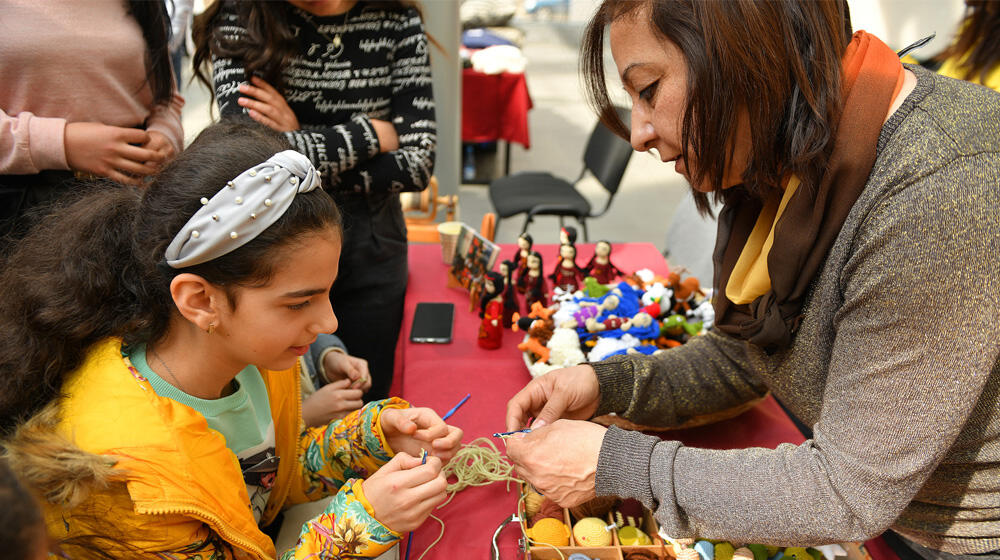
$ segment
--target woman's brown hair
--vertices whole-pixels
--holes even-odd
[[[212,197],[226,182],[288,147],[284,137],[244,117],[209,125],[186,150],[142,188],[103,183],[58,207],[34,227],[7,258],[0,270],[0,435],[5,435],[58,396],[65,375],[80,366],[90,346],[106,337],[120,337],[126,345],[159,340],[164,335],[175,308],[169,290],[171,279],[182,272],[194,273],[225,289],[235,306],[234,288],[267,284],[285,247],[309,234],[329,228],[340,230],[340,214],[329,194],[319,189],[296,196],[284,214],[261,234],[234,251],[208,262],[181,269],[172,269],[163,261],[166,247],[191,216],[201,207],[201,197]]]
[[[816,184],[829,155],[842,104],[841,57],[852,35],[846,0],[703,1],[695,0],[604,0],[583,35],[581,63],[588,99],[604,124],[626,139],[629,131],[616,115],[607,91],[603,51],[605,28],[622,17],[647,18],[654,34],[676,44],[685,57],[688,71],[687,104],[682,120],[682,151],[698,155],[695,168],[689,168],[692,183],[721,184],[733,154],[738,118],[744,110],[748,116],[751,145],[748,166],[742,177],[745,189],[715,190],[717,200],[743,191],[758,197],[780,185],[783,175],[796,173],[805,185]],[[694,192],[696,204],[703,213],[710,213],[707,194]]]
[[[978,78],[980,82],[985,82],[988,73],[1000,63],[1000,3],[995,0],[966,0],[966,11],[960,26],[961,30],[955,42],[947,49],[935,57],[939,62],[949,58],[966,56],[964,63],[966,70],[964,79],[971,80]]]

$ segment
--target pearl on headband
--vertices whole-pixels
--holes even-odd
[[[249,169],[230,181],[210,199],[201,197],[201,208],[187,221],[168,246],[165,253],[166,264],[176,269],[200,264],[222,256],[242,246],[256,237],[279,219],[289,207],[296,194],[312,191],[320,186],[320,175],[305,156],[293,150],[286,150],[276,154],[264,162]]]

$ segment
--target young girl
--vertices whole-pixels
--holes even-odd
[[[309,161],[264,129],[238,122],[212,125],[144,190],[108,185],[63,208],[32,231],[16,249],[0,277],[0,425],[10,438],[5,445],[25,481],[43,494],[49,533],[60,541],[87,534],[102,539],[104,550],[119,557],[141,552],[171,558],[275,558],[274,543],[258,529],[272,522],[283,507],[336,493],[327,510],[303,527],[298,545],[287,556],[376,556],[392,546],[402,533],[416,528],[445,496],[441,466],[459,446],[462,431],[446,425],[432,410],[413,408],[398,398],[374,402],[338,421],[319,428],[302,428],[297,360],[317,337],[338,327],[327,296],[338,272],[341,231],[340,214]],[[92,461],[60,462],[66,456],[89,457]]]

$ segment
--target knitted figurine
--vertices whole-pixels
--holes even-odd
[[[561,521],[551,518],[545,518],[540,520],[530,528],[526,530],[527,536],[536,543],[543,543],[558,547],[563,547],[568,546],[570,532],[568,527]]]
[[[563,226],[560,231],[559,237],[561,245],[574,245],[577,238],[577,232],[575,228],[570,226]]]
[[[577,546],[596,547],[610,546],[612,542],[612,535],[605,522],[598,518],[594,517],[585,517],[576,523],[573,527],[573,536]]]
[[[486,273],[483,283],[483,288],[480,300],[480,312],[481,322],[477,341],[479,346],[485,349],[496,349],[501,347],[503,331],[502,321],[503,305],[503,294],[499,286],[503,286],[503,276],[497,272],[491,271]]]
[[[576,263],[576,249],[574,245],[568,244],[562,244],[559,250],[559,261],[549,277],[552,281],[554,287],[558,287],[566,291],[571,292],[577,291],[585,276],[584,271]]]
[[[513,276],[516,266],[514,262],[507,260],[503,260],[500,265],[500,272],[504,279],[502,294],[503,294],[503,324],[504,328],[511,328],[513,321],[513,315],[519,311],[520,309],[517,297],[517,292],[513,280]]]
[[[618,276],[623,276],[622,271],[615,266],[610,260],[611,246],[609,242],[605,240],[601,240],[596,243],[595,248],[595,253],[588,263],[585,268],[587,275],[593,277],[601,284],[608,284],[615,280]]]
[[[518,249],[513,260],[515,264],[515,275],[517,291],[523,295],[525,291],[521,283],[522,277],[528,268],[528,258],[532,251],[533,241],[532,236],[525,232],[520,235],[517,241]]]
[[[532,251],[527,258],[527,269],[523,275],[518,280],[519,291],[525,295],[525,299],[524,304],[526,309],[531,309],[533,303],[540,302],[543,306],[546,305],[546,298],[547,286],[545,278],[542,272],[543,261],[541,255],[536,251]]]

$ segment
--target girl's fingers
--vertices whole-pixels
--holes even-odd
[[[274,130],[279,130],[278,124],[273,120],[263,115],[259,112],[254,110],[250,110],[249,115],[252,119],[259,123],[264,125]]]
[[[116,182],[122,184],[126,184],[135,186],[139,186],[141,182],[140,178],[126,175],[116,170],[111,170],[107,173],[107,177]]]

